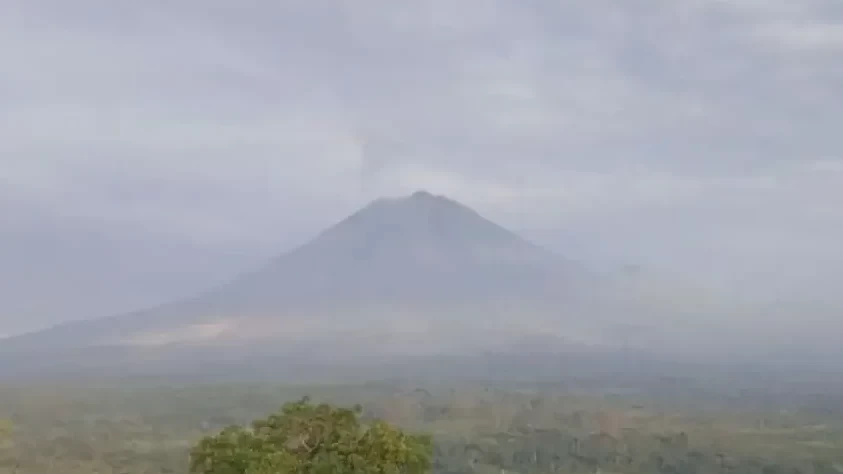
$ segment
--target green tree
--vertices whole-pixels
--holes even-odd
[[[203,438],[191,452],[191,473],[200,474],[420,474],[429,472],[432,453],[431,439],[427,436],[409,435],[381,421],[365,425],[358,419],[361,411],[359,406],[352,409],[338,408],[325,404],[315,405],[305,398],[297,402],[285,404],[280,411],[264,419],[254,421],[250,427],[229,427],[217,435]]]

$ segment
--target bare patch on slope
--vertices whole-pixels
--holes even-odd
[[[218,322],[196,324],[163,331],[152,331],[139,333],[135,334],[130,337],[119,342],[124,345],[148,347],[160,346],[179,343],[198,343],[207,342],[218,339],[231,332],[235,325],[233,320],[216,321]]]

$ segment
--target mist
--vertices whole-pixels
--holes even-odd
[[[91,320],[154,307],[201,294],[292,250],[380,196],[402,196],[421,188],[458,200],[502,226],[560,256],[606,273],[634,265],[646,304],[613,312],[612,324],[647,326],[650,345],[665,353],[721,354],[830,353],[840,330],[843,223],[843,141],[837,130],[843,104],[839,70],[843,47],[835,20],[843,19],[836,2],[700,2],[685,0],[634,7],[620,0],[588,3],[436,1],[415,5],[259,1],[235,8],[223,2],[148,2],[111,8],[103,1],[81,0],[70,7],[61,1],[8,2],[0,8],[0,43],[10,45],[0,55],[0,262],[0,334],[18,334],[76,320]],[[424,339],[422,347],[463,337],[457,332]],[[555,330],[571,339],[570,323]]]

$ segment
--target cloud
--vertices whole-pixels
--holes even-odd
[[[765,25],[759,28],[756,32],[757,38],[782,48],[803,52],[838,53],[843,49],[843,25],[836,23],[825,24],[817,23],[804,25],[785,23]]]
[[[281,251],[377,196],[424,188],[454,196],[508,225],[522,229],[565,250],[572,238],[584,254],[625,255],[645,263],[665,260],[658,243],[677,248],[672,259],[693,269],[713,240],[734,255],[745,255],[747,272],[785,254],[793,262],[820,260],[843,234],[840,211],[843,138],[838,131],[843,103],[840,7],[834,0],[721,0],[553,2],[492,0],[404,2],[335,0],[323,2],[138,2],[117,6],[101,0],[10,2],[0,7],[0,65],[0,200],[11,210],[0,217],[0,228],[84,235],[94,229],[120,240],[134,234],[180,248],[202,248],[209,260],[249,247],[251,258]],[[124,250],[140,244],[123,241],[105,244]],[[18,241],[15,252],[40,252]],[[718,272],[734,273],[725,263]]]

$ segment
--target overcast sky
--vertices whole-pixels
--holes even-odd
[[[766,297],[785,292],[808,299],[834,293],[843,276],[843,4],[838,0],[204,0],[116,2],[112,0],[0,0],[0,335],[74,318],[100,316],[189,294],[224,279],[298,243],[373,198],[423,188],[458,199],[507,226],[570,257],[588,261],[634,263],[711,283],[738,285]]]

